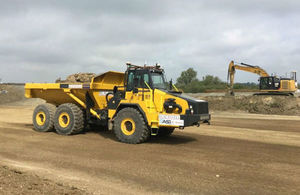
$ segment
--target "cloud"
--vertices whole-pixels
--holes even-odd
[[[300,42],[298,36],[300,29],[300,10],[299,1],[272,1],[268,0],[238,1],[231,0],[217,1],[178,1],[174,0],[156,1],[144,1],[140,0],[128,1],[115,0],[111,1],[101,1],[97,0],[85,1],[54,1],[13,0],[9,1],[0,1],[0,78],[9,82],[49,82],[76,72],[93,72],[98,73],[110,70],[125,71],[125,61],[130,61],[136,64],[154,64],[158,62],[166,69],[167,77],[175,79],[179,76],[180,72],[192,66],[198,73],[199,78],[208,74],[216,75],[225,81],[227,74],[227,66],[231,59],[251,64],[260,65],[270,73],[285,74],[293,69],[300,72],[299,59]],[[239,71],[235,80],[244,82],[257,80],[257,76]]]

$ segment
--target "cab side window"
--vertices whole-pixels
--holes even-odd
[[[130,91],[134,89],[134,87],[141,88],[147,88],[146,84],[145,83],[146,81],[149,85],[149,77],[148,73],[144,73],[139,71],[134,71],[136,72],[129,72],[128,76],[127,87],[127,91]]]
[[[147,88],[146,83],[145,85],[145,80],[148,84],[149,82],[149,78],[148,73],[137,72],[137,74],[135,78],[136,79],[137,87],[140,88]]]
[[[127,87],[127,91],[129,91],[133,90],[134,86],[134,73],[132,72],[131,71],[128,75]]]
[[[149,74],[147,73],[146,72],[143,76],[143,86],[142,84],[143,88],[147,88],[146,83],[145,85],[145,81],[148,85],[150,85],[149,80]]]

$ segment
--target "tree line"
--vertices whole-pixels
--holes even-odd
[[[219,77],[211,75],[207,75],[202,78],[200,81],[197,77],[197,73],[192,67],[181,73],[180,77],[177,78],[176,83],[177,88],[181,89],[182,90],[187,93],[194,93],[205,92],[211,90],[224,90],[228,89],[228,85],[227,83],[222,81]],[[234,85],[234,89],[239,89],[254,90],[259,89],[258,84],[249,82],[247,83],[235,83]]]

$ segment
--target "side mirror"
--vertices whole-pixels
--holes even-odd
[[[136,93],[138,93],[138,88],[134,87],[133,91],[134,95]]]

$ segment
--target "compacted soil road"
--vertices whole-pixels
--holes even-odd
[[[10,106],[0,106],[0,193],[9,194],[109,194],[231,194],[298,194],[300,189],[300,117],[249,114],[236,112],[212,113],[213,118],[211,126],[205,125],[178,130],[169,138],[152,138],[149,142],[137,145],[133,145],[117,142],[111,131],[92,130],[83,134],[72,136],[61,136],[54,132],[46,133],[34,132],[31,119],[34,107],[30,105],[12,105]]]

